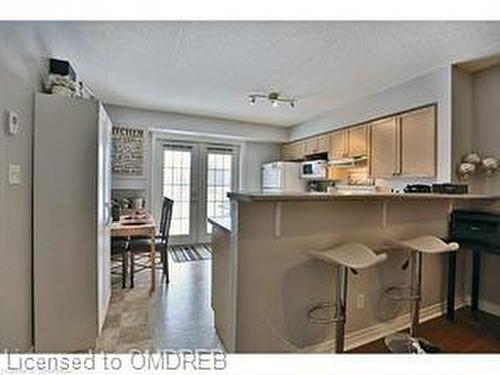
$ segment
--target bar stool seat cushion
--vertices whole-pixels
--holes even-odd
[[[365,245],[360,243],[349,243],[324,251],[319,251],[312,253],[312,256],[320,260],[354,269],[364,269],[375,265],[386,260],[387,256],[385,253],[377,254]]]
[[[432,254],[436,254],[454,251],[458,250],[459,246],[458,243],[454,242],[447,243],[437,237],[433,236],[421,236],[405,241],[397,241],[396,244],[410,250],[425,253]]]

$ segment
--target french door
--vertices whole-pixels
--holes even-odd
[[[210,242],[211,226],[207,221],[208,217],[221,218],[229,218],[230,213],[227,193],[237,187],[238,162],[237,147],[205,143],[175,142],[163,142],[161,148],[161,185],[160,189],[161,193],[156,202],[157,206],[161,206],[161,198],[165,196],[174,200],[173,210],[170,231],[170,244],[189,244]]]

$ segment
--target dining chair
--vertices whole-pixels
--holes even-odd
[[[128,265],[128,257],[129,243],[129,239],[124,237],[120,237],[116,238],[111,238],[111,257],[113,263],[121,263],[121,271],[115,271],[120,265],[116,267],[112,265],[111,273],[114,275],[120,273],[122,288],[126,288],[126,284]]]
[[[174,201],[164,196],[162,205],[161,216],[159,226],[159,235],[156,236],[155,241],[155,247],[160,255],[160,264],[155,263],[155,268],[163,270],[166,282],[169,283],[169,271],[168,248],[169,233],[172,217],[172,213]],[[141,262],[137,261],[136,255],[139,255],[143,261],[145,259],[144,255],[150,252],[151,239],[147,238],[141,238],[133,239],[132,237],[130,244],[130,267],[131,287],[134,288],[134,283],[135,273],[146,269],[150,269],[151,267],[149,260]]]

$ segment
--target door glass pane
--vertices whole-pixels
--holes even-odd
[[[164,149],[163,180],[163,195],[174,201],[172,214],[172,218],[170,230],[170,235],[189,235],[190,231],[190,217],[191,167],[191,149],[185,149],[175,148],[169,149]]]
[[[212,152],[209,151],[207,157],[207,218],[225,219],[230,217],[230,203],[227,194],[231,189],[232,174],[232,154]],[[210,223],[207,223],[207,233],[212,233],[212,227]]]

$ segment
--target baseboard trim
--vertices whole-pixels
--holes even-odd
[[[478,306],[479,310],[486,312],[493,315],[498,316],[500,317],[500,305],[484,300],[479,299],[481,300],[478,301]],[[465,301],[468,306],[470,306],[471,299],[469,294],[465,297]]]
[[[493,315],[499,316],[500,318],[500,305],[487,301],[483,300],[479,300],[479,309],[484,311]]]
[[[406,313],[386,322],[381,323],[347,334],[345,338],[345,348],[347,351],[383,338],[391,334],[410,327],[410,314]],[[428,321],[444,315],[446,308],[446,303],[442,302],[420,309],[420,323]],[[326,353],[333,352],[335,347],[335,340],[333,339],[303,349],[299,352],[308,353]],[[455,299],[455,310],[465,306],[466,301],[462,296]]]

